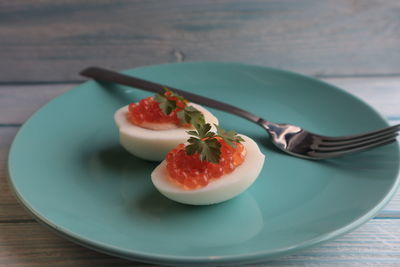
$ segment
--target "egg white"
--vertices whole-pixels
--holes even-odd
[[[151,161],[162,161],[168,152],[179,144],[185,143],[188,138],[186,131],[191,130],[186,128],[176,128],[160,130],[153,130],[141,127],[133,124],[127,120],[126,115],[128,111],[128,106],[124,106],[115,112],[114,117],[115,122],[119,130],[120,143],[127,151],[136,156]],[[201,106],[193,103],[188,104],[201,112],[205,116],[205,121],[211,124],[218,124],[218,119],[207,110]]]
[[[186,190],[169,180],[166,166],[167,164],[165,160],[155,168],[151,175],[152,182],[159,192],[170,199],[181,203],[195,205],[207,205],[214,204],[228,200],[238,195],[251,186],[258,176],[262,169],[265,157],[261,152],[256,143],[250,138],[243,135],[239,135],[246,141],[242,143],[245,147],[247,152],[244,162],[231,173],[223,176],[211,182],[206,186],[202,188],[194,190]]]

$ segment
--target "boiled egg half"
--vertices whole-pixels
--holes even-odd
[[[244,140],[243,144],[246,150],[246,154],[245,159],[242,164],[236,167],[233,172],[224,175],[219,178],[212,181],[204,187],[198,189],[188,190],[171,181],[166,167],[167,163],[166,160],[162,161],[154,170],[151,175],[152,182],[159,192],[168,198],[177,202],[194,205],[210,205],[228,200],[238,195],[250,187],[260,174],[264,163],[265,156],[261,152],[255,141],[248,137],[243,135],[240,135]]]
[[[149,123],[145,125],[139,126],[132,123],[128,120],[126,115],[128,112],[128,106],[124,106],[115,112],[114,117],[115,122],[119,130],[119,136],[121,145],[130,153],[140,158],[152,161],[162,161],[168,152],[180,143],[184,143],[188,138],[186,131],[191,130],[190,128],[177,127],[176,125],[168,123],[159,124],[155,123]],[[195,108],[203,114],[206,122],[212,124],[218,124],[218,119],[202,106],[192,103],[187,104]]]

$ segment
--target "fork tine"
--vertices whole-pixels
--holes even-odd
[[[329,137],[321,136],[322,142],[326,145],[331,145],[329,144],[335,145],[351,143],[355,141],[355,140],[360,141],[366,140],[377,137],[378,136],[382,136],[387,134],[396,132],[400,130],[400,124],[398,124],[393,126],[378,130],[362,134],[348,136],[336,137]]]
[[[354,148],[345,150],[337,151],[323,152],[313,151],[308,153],[308,155],[316,159],[324,159],[331,158],[339,156],[346,154],[350,154],[351,153],[369,149],[380,146],[386,145],[396,141],[396,139],[394,139],[386,140],[388,139],[377,142],[367,145]]]
[[[398,134],[396,131],[396,133],[392,133],[381,136],[379,136],[365,140],[358,141],[360,140],[356,139],[356,141],[347,143],[342,145],[341,144],[337,145],[326,146],[323,144],[317,144],[314,149],[317,151],[338,151],[350,149],[358,147],[361,147],[372,144],[382,141],[395,139]]]

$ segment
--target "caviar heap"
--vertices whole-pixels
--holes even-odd
[[[148,97],[139,101],[138,103],[131,103],[128,108],[127,119],[132,123],[140,126],[147,122],[148,123],[170,123],[174,124],[179,127],[187,127],[191,125],[183,121],[178,117],[178,113],[182,111],[187,107],[188,101],[181,97],[168,90],[166,90],[163,95],[157,95],[154,97]]]
[[[180,144],[166,155],[167,171],[171,180],[184,188],[189,190],[198,189],[206,186],[212,181],[232,172],[240,165],[244,162],[246,153],[245,147],[240,142],[244,140],[233,131],[226,131],[217,125],[217,133],[210,131],[211,126],[201,122],[195,125],[197,131],[189,131],[188,133],[194,136],[188,139],[189,145]]]
[[[189,190],[201,188],[209,184],[211,181],[219,178],[226,174],[233,172],[235,168],[243,163],[246,152],[243,145],[238,143],[236,149],[226,144],[223,139],[217,141],[221,144],[221,153],[219,163],[214,163],[204,160],[202,161],[198,153],[192,155],[188,155],[185,149],[185,145],[181,144],[177,147],[168,153],[166,158],[167,164],[167,169],[170,179],[174,182]]]

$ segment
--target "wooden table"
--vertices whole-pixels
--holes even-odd
[[[110,0],[92,1],[35,1],[22,0],[0,2],[0,228],[0,266],[58,266],[62,265],[85,266],[105,265],[134,266],[142,265],[95,252],[65,240],[33,220],[15,199],[6,181],[6,164],[9,147],[20,126],[35,111],[49,100],[79,84],[83,79],[76,74],[87,65],[97,65],[119,69],[169,62],[209,60],[218,61],[235,61],[288,69],[313,76],[338,86],[363,99],[383,114],[391,124],[400,123],[400,4],[397,0],[374,1],[370,0],[346,1],[244,1],[212,0],[202,1],[114,1]],[[400,266],[400,191],[385,209],[373,219],[355,231],[333,241],[295,255],[276,260],[265,265],[377,265]]]

